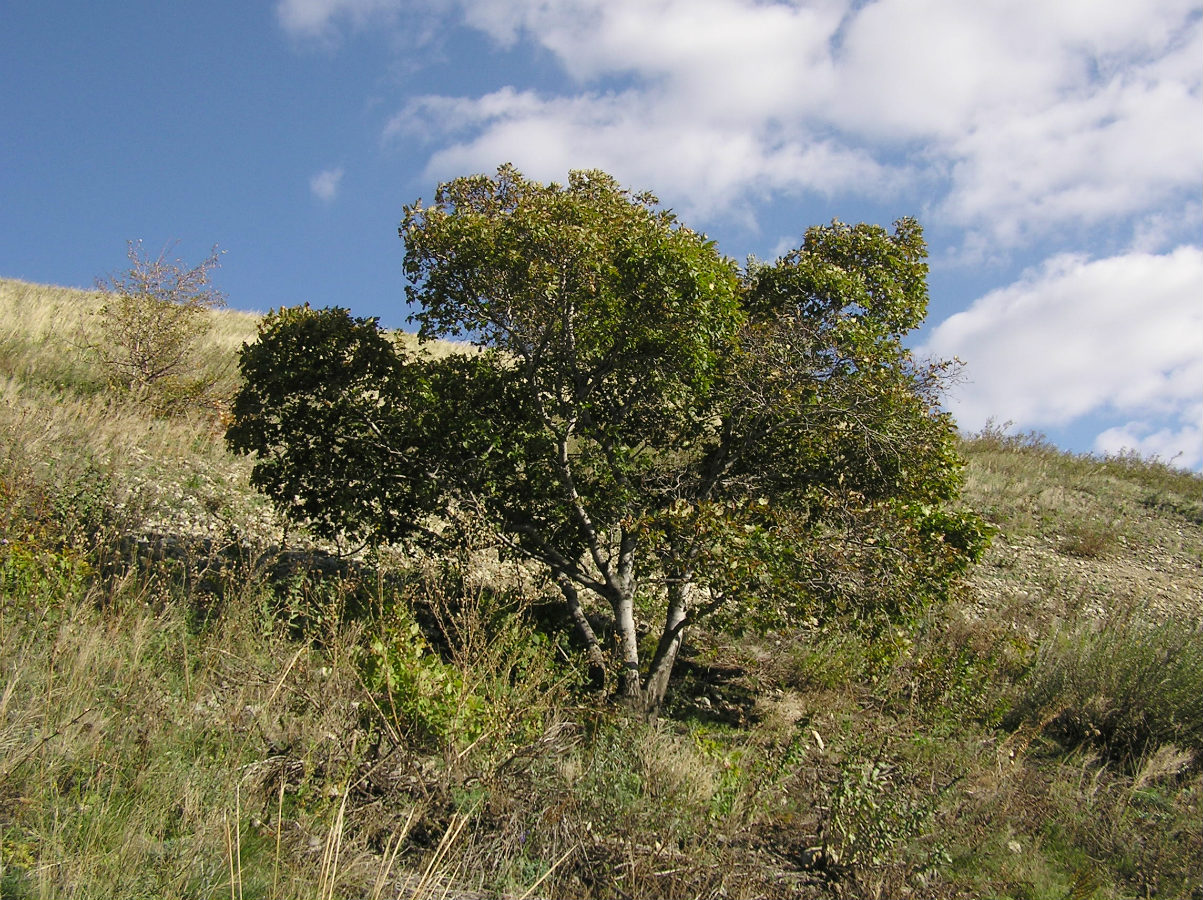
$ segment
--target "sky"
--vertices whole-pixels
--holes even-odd
[[[0,277],[83,288],[123,268],[128,240],[195,265],[216,245],[226,252],[213,279],[235,309],[262,310],[301,303],[344,306],[398,328],[407,325],[398,224],[405,204],[432,197],[437,183],[512,162],[529,178],[563,183],[571,169],[602,168],[636,191],[651,190],[687,224],[715,239],[726,256],[771,260],[798,245],[808,225],[917,217],[931,252],[929,317],[911,344],[919,354],[964,361],[946,402],[966,433],[992,426],[1040,434],[1079,453],[1137,452],[1189,468],[1203,469],[1203,5],[1182,0],[267,0],[165,3],[160,0],[0,0]]]

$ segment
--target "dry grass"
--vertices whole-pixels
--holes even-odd
[[[81,326],[88,316],[101,306],[99,292],[27,283],[17,280],[0,278],[0,332],[7,341],[15,339],[34,343],[51,339],[60,339],[75,332]]]
[[[649,726],[581,691],[571,647],[530,580],[398,555],[305,568],[273,550],[283,539],[279,524],[247,484],[247,464],[226,454],[215,409],[163,416],[107,390],[102,373],[64,335],[86,322],[94,294],[0,281],[0,897],[102,896],[211,897],[742,897],[1199,896],[1203,783],[1197,701],[1203,643],[1198,629],[1203,519],[1199,477],[1141,461],[1071,457],[1035,440],[985,435],[968,442],[968,502],[987,513],[1002,531],[963,597],[910,632],[871,639],[846,631],[796,631],[758,638],[695,633],[665,719]],[[233,350],[254,336],[256,316],[218,312],[201,351],[208,371],[234,378]],[[389,684],[380,661],[403,662]]]
[[[269,705],[270,674],[287,650],[268,639],[253,639],[241,617],[226,617],[202,636],[190,631],[183,604],[172,603],[162,587],[131,583],[102,610],[84,578],[69,584],[41,582],[34,562],[24,563],[6,559],[3,652],[4,707],[0,730],[6,896],[189,896],[218,894],[230,889],[230,846],[238,848],[240,878],[269,849],[262,822],[270,760],[261,730],[282,728],[296,714],[312,716],[316,727],[332,725],[333,713],[304,704],[304,666],[292,668],[292,679]],[[303,855],[290,861],[282,896],[309,882],[314,870]],[[291,828],[320,828],[321,813],[294,818]],[[36,631],[22,626],[22,617],[39,616]],[[22,598],[13,591],[16,578],[28,594]],[[230,845],[230,827],[240,840]]]

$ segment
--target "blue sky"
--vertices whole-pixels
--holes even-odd
[[[397,226],[404,204],[431,197],[437,182],[513,161],[528,177],[563,181],[571,168],[602,167],[633,188],[649,189],[732,256],[771,258],[796,245],[810,223],[920,218],[932,253],[930,321],[914,341],[919,351],[963,359],[967,369],[948,401],[966,431],[1009,421],[1076,451],[1115,452],[1128,447],[1198,469],[1203,458],[1203,7],[1178,0],[299,0],[187,3],[0,0],[0,276],[80,287],[122,267],[127,239],[198,263],[215,243],[227,252],[215,279],[234,307],[261,310],[294,303],[337,304],[401,327],[406,317]]]

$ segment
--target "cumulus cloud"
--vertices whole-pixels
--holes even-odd
[[[1197,461],[1203,372],[1203,249],[1184,245],[1167,254],[1131,253],[1093,261],[1078,255],[1058,255],[1026,273],[1019,281],[981,297],[967,310],[952,316],[933,330],[920,352],[943,357],[956,356],[965,362],[968,382],[955,391],[949,403],[961,426],[976,431],[990,418],[1013,421],[1020,429],[1062,426],[1098,413],[1127,417],[1127,424],[1109,429],[1098,437],[1099,449],[1117,450],[1124,446],[1155,452],[1167,459],[1180,451]]]
[[[1095,442],[1095,451],[1103,454],[1114,455],[1131,452],[1146,458],[1150,457],[1188,469],[1199,469],[1203,464],[1203,406],[1198,406],[1187,417],[1193,420],[1179,426],[1158,428],[1145,422],[1129,422],[1121,426],[1110,428],[1099,434]]]
[[[1197,60],[1203,45],[1203,25],[1192,0],[1153,0],[1140,4],[1048,3],[1044,0],[876,0],[818,0],[803,4],[743,0],[460,0],[462,20],[506,46],[528,41],[553,55],[573,84],[554,96],[510,89],[473,97],[425,97],[401,113],[439,142],[428,174],[488,169],[505,159],[561,177],[584,160],[642,184],[687,188],[696,205],[724,213],[773,191],[851,191],[881,200],[914,183],[937,186],[930,206],[937,217],[976,232],[980,240],[1009,248],[1031,243],[1061,227],[1095,225],[1193,198],[1203,173],[1203,122],[1197,114],[1203,83]]]
[[[1203,177],[1203,132],[1197,112],[1200,98],[1199,79],[1179,69],[1188,54],[1192,62],[1201,47],[1193,43],[1146,65],[1135,64],[1106,81],[1084,83],[1015,112],[1002,111],[988,121],[942,139],[942,147],[953,164],[951,183],[942,211],[954,221],[984,230],[1011,245],[1067,223],[1093,224],[1163,206],[1176,194]]]
[[[463,4],[464,20],[504,44],[529,39],[551,52],[580,90],[556,95],[507,88],[478,97],[425,97],[402,111],[401,120],[425,123],[419,130],[442,139],[443,146],[432,154],[428,174],[438,176],[470,170],[487,170],[502,160],[515,160],[530,176],[563,178],[568,169],[596,165],[631,183],[650,185],[685,202],[686,212],[708,214],[746,213],[746,203],[774,191],[892,190],[906,178],[903,171],[832,135],[816,132],[796,113],[814,93],[808,86],[826,65],[824,45],[841,20],[841,2],[817,3],[805,9],[783,4],[751,4],[742,0],[706,0],[655,2],[577,0],[556,4],[472,0]],[[600,87],[614,80],[634,80],[635,86],[617,91]]]
[[[971,230],[970,239],[1006,248],[1028,245],[1059,229],[1098,224],[1192,201],[1203,176],[1203,71],[1197,66],[1203,35],[1196,0],[1147,0],[1141,4],[1052,3],[1042,0],[875,0],[814,0],[805,4],[752,0],[436,0],[279,0],[276,13],[283,27],[295,36],[328,37],[340,23],[353,28],[423,12],[457,17],[506,48],[528,42],[553,56],[570,81],[557,93],[536,93],[513,87],[476,96],[427,96],[401,112],[439,143],[427,174],[446,175],[449,165],[480,171],[512,159],[533,174],[593,165],[664,188],[687,187],[697,209],[728,212],[771,191],[849,191],[881,200],[916,182],[935,190],[928,204],[935,217]]]
[[[872,185],[885,192],[909,178],[904,169],[881,164],[868,153],[825,138],[777,129],[775,133],[729,128],[692,116],[687,108],[667,103],[661,95],[634,91],[557,98],[506,88],[475,99],[426,97],[415,100],[390,122],[385,132],[430,140],[436,122],[438,135],[454,137],[431,152],[426,175],[432,178],[447,178],[469,171],[489,171],[500,161],[515,161],[529,177],[562,181],[570,168],[603,168],[628,184],[655,185],[657,190],[684,199],[683,211],[691,215],[741,214],[748,211],[745,201],[770,191],[814,191],[859,190]]]
[[[341,167],[324,170],[313,175],[308,182],[312,194],[319,200],[326,203],[332,202],[337,198],[345,170]]]
[[[805,109],[829,89],[826,85],[817,90],[813,80],[831,76],[828,43],[847,12],[843,0],[821,0],[805,5],[727,0],[580,0],[554,4],[500,0],[468,0],[463,4],[466,21],[508,44],[523,36],[551,51],[571,77],[581,84],[615,75],[636,75],[644,85],[663,87],[673,98],[695,100],[693,112],[707,118],[726,117],[742,122]]]

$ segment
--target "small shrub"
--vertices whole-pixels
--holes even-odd
[[[999,723],[1008,709],[1007,679],[1015,676],[1023,667],[1028,652],[1021,639],[1013,635],[991,634],[984,628],[979,635],[965,628],[947,635],[924,634],[906,659],[901,661],[893,676],[902,681],[902,694],[913,708],[933,725],[938,722],[951,732],[959,731],[970,720],[992,727]]]
[[[892,759],[885,742],[876,753],[853,747],[841,763],[826,804],[827,817],[822,830],[821,856],[834,872],[847,881],[855,896],[897,896],[917,883],[925,883],[951,862],[944,836],[933,825],[945,788],[918,784],[909,762]]]
[[[367,688],[383,698],[382,706],[389,711],[394,722],[415,741],[454,746],[459,743],[470,744],[480,735],[482,707],[477,698],[466,694],[459,673],[432,651],[419,626],[405,608],[399,606],[379,627],[360,660]]]
[[[97,285],[105,294],[105,302],[96,314],[95,335],[86,340],[86,346],[98,356],[112,383],[169,412],[204,396],[211,384],[208,379],[194,377],[192,363],[198,341],[209,331],[204,313],[225,306],[225,297],[210,284],[210,272],[220,264],[216,246],[205,260],[190,269],[180,261],[167,261],[165,249],[157,258],[142,255],[140,243],[130,242],[127,253],[131,266],[126,272],[97,280]]]
[[[1116,532],[1114,526],[1097,521],[1071,523],[1059,546],[1060,553],[1085,559],[1097,559],[1108,554],[1116,542]]]
[[[554,643],[526,618],[526,598],[467,585],[457,571],[440,572],[413,591],[394,598],[386,612],[375,622],[359,661],[366,685],[398,728],[416,743],[463,751],[487,734],[493,751],[502,755],[540,737],[548,718],[567,688],[577,683],[575,671],[556,665]]]
[[[800,638],[787,651],[777,666],[779,680],[790,688],[801,691],[859,688],[877,683],[892,673],[913,647],[913,630],[899,626],[871,635],[856,632],[850,623],[847,627],[829,626]]]
[[[1132,618],[1054,634],[1040,647],[1028,678],[1019,686],[1015,704],[1005,723],[1011,727],[1046,721],[1045,733],[1069,745],[1092,744],[1110,757],[1131,762],[1139,758],[1148,748],[1168,744],[1195,750],[1203,749],[1203,635],[1197,627],[1172,621],[1154,625]]]
[[[93,570],[80,555],[69,549],[47,549],[36,541],[3,539],[0,549],[0,608],[11,606],[30,614],[36,613],[44,617],[60,606],[63,597],[85,592]]]
[[[806,637],[790,647],[779,663],[781,682],[791,688],[799,691],[824,690],[843,688],[870,678],[869,641],[860,635],[838,630],[826,630]]]

